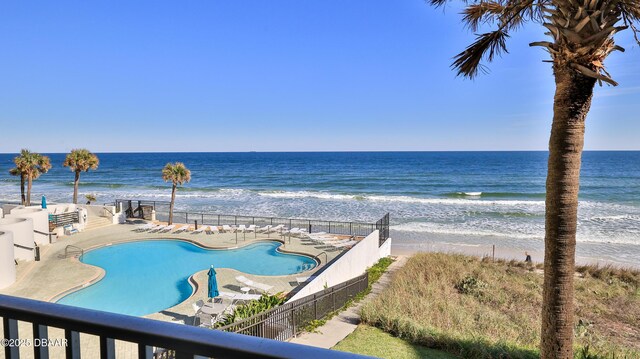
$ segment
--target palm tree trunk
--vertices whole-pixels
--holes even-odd
[[[21,195],[21,204],[24,205],[26,204],[25,189],[25,175],[21,174],[20,177]]]
[[[171,203],[170,201],[169,215],[168,224],[171,225],[173,221],[173,211],[175,199],[176,187],[177,187],[175,183],[174,183],[172,188]]]
[[[77,204],[78,191],[80,175],[80,171],[75,171],[74,188],[73,199],[73,203],[76,204]]]
[[[30,206],[31,204],[30,200],[31,198],[32,181],[32,177],[31,176],[27,176],[27,178],[28,182],[27,187],[26,206]]]
[[[541,358],[573,358],[574,298],[574,274],[579,182],[581,159],[584,141],[585,119],[590,108],[595,80],[584,76],[572,70],[555,65],[554,70],[556,85],[556,91],[554,101],[554,115],[549,146],[548,173],[546,185],[545,244],[544,279],[541,342]]]

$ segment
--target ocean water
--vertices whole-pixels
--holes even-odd
[[[231,268],[247,273],[259,275],[284,275],[301,273],[303,266],[310,266],[316,264],[310,257],[277,252],[277,243],[260,243],[233,250],[208,250],[183,241],[160,241],[146,240],[108,246],[87,252],[81,258],[81,262],[103,268],[106,276],[91,286],[86,287],[61,298],[58,303],[111,312],[140,316],[154,313],[175,306],[190,297],[193,290],[187,279],[197,272],[209,269],[210,265],[220,268]]]
[[[527,249],[541,249],[544,233],[544,198],[547,152],[358,152],[354,153],[173,153],[99,154],[102,163],[97,171],[82,174],[80,192],[96,194],[99,202],[109,202],[116,198],[137,198],[169,200],[170,188],[161,178],[161,169],[168,161],[182,161],[192,170],[192,181],[178,191],[177,208],[183,210],[357,221],[374,221],[387,212],[391,213],[392,235],[397,245],[418,248],[434,241],[504,246]],[[583,159],[579,214],[578,243],[585,256],[599,257],[606,256],[628,263],[640,262],[640,152],[584,152]],[[35,182],[33,191],[37,200],[42,193],[55,202],[71,200],[73,174],[61,165],[65,154],[50,154],[54,168]],[[8,174],[13,155],[0,154],[0,200],[18,200],[19,182]]]

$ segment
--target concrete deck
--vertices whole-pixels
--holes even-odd
[[[238,234],[230,233],[213,234],[171,233],[150,233],[133,231],[141,223],[113,225],[83,232],[59,239],[58,242],[41,247],[41,262],[20,262],[17,268],[17,280],[15,284],[0,291],[3,294],[45,301],[53,301],[65,292],[99,279],[104,274],[102,269],[81,263],[76,257],[64,258],[66,245],[72,245],[86,250],[110,244],[129,241],[151,239],[183,239],[208,248],[232,248],[266,240],[284,240],[277,234]],[[287,293],[295,289],[298,285],[296,277],[312,275],[341,253],[341,251],[328,251],[326,247],[313,245],[294,237],[286,237],[280,249],[284,251],[310,255],[320,260],[320,266],[306,272],[284,276],[261,276],[246,274],[230,268],[216,268],[218,282],[222,291],[238,292],[241,286],[234,277],[241,274],[253,280],[275,286],[271,293],[283,292]],[[190,324],[194,315],[192,303],[200,299],[206,299],[206,268],[197,273],[193,277],[198,285],[197,291],[187,300],[171,308],[146,316],[151,319],[182,322]],[[118,358],[138,358],[135,344],[117,341],[116,348]],[[81,334],[82,351],[97,353],[99,346],[97,337]],[[20,323],[20,338],[32,338],[31,325],[27,323]],[[49,328],[49,338],[65,338],[62,330]],[[32,348],[21,348],[21,357],[33,358]],[[62,357],[64,348],[51,348],[51,357]],[[0,336],[3,331],[0,325]]]

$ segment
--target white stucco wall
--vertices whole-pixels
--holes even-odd
[[[13,243],[22,246],[29,248],[34,248],[33,220],[30,218],[6,218],[0,219],[0,231],[5,232],[12,232],[13,238]],[[14,257],[19,260],[34,261],[34,251],[31,249],[25,249],[14,246]]]
[[[383,245],[379,247],[380,257],[381,258],[387,257],[391,255],[391,248],[392,240],[393,239],[389,238],[382,244]]]
[[[52,214],[58,214],[76,211],[77,206],[75,204],[71,203],[62,203],[58,204],[48,204],[47,206],[47,210]]]
[[[329,266],[320,273],[311,281],[292,297],[289,301],[299,299],[322,290],[326,287],[330,287],[346,281],[364,273],[367,269],[379,261],[381,252],[379,246],[379,231],[374,231]]]
[[[95,217],[103,217],[104,215],[104,211],[103,206],[95,205],[78,205],[79,208],[83,208],[87,210],[87,213],[90,218]]]
[[[34,231],[35,230],[42,233],[34,233],[34,239],[36,243],[40,245],[49,243],[49,223],[48,218],[49,214],[47,210],[45,209],[33,207],[29,207],[25,208],[16,208],[11,211],[12,212],[5,217],[8,218],[31,218],[33,222]]]
[[[13,208],[24,208],[24,206],[12,204],[6,204],[2,205],[3,214],[9,214]]]
[[[101,217],[109,219],[113,224],[124,223],[124,219],[121,223],[120,218],[120,213],[116,213],[116,206],[100,205],[78,205],[79,208],[83,208],[87,210],[88,216],[90,218]]]
[[[0,231],[0,289],[5,288],[14,283],[16,279],[16,270],[14,260],[14,248],[12,234],[11,232],[4,232]]]

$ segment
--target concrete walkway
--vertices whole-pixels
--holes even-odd
[[[384,288],[388,286],[392,279],[393,275],[399,268],[403,267],[407,260],[407,256],[398,256],[394,262],[389,266],[387,270],[376,283],[373,284],[371,292],[362,300],[334,317],[321,327],[317,328],[316,332],[312,333],[304,333],[290,340],[289,342],[330,349],[354,331],[360,322],[360,310],[363,304],[371,300],[381,293]]]

